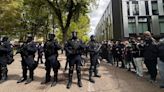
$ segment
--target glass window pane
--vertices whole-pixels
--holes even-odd
[[[139,15],[139,6],[138,1],[132,1],[133,7],[133,15]]]
[[[139,23],[139,33],[145,33],[143,32],[148,31],[147,23]]]
[[[159,17],[159,19],[160,31],[162,33],[164,33],[164,17]]]
[[[157,1],[152,1],[152,11],[153,15],[158,15],[159,14],[158,10],[158,6]]]
[[[136,27],[135,23],[129,23],[129,25],[128,29],[129,33],[135,33]]]
[[[160,25],[160,29],[161,33],[164,33],[164,22],[161,22]]]

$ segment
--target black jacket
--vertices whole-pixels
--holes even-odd
[[[157,45],[152,42],[153,43],[146,43],[144,47],[144,54],[143,54],[145,59],[150,60],[156,60],[158,55],[156,54],[158,54],[158,50]]]
[[[158,56],[160,59],[161,60],[164,62],[164,43],[160,43],[158,46]]]

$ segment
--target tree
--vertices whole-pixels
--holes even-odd
[[[0,3],[0,30],[1,34],[6,34],[10,33],[11,34],[15,34],[15,32],[14,32],[16,27],[18,27],[20,22],[19,20],[21,16],[21,9],[23,0],[1,0]]]
[[[78,32],[78,37],[84,41],[85,42],[87,42],[89,39],[88,35],[87,35],[90,29],[90,21],[88,16],[80,16],[77,22],[71,22],[70,26],[67,33],[67,38],[71,38],[71,32],[75,30]],[[61,29],[59,29],[56,34],[57,36],[58,41],[61,42],[62,42],[62,32],[59,30]]]
[[[44,35],[48,28],[47,28],[49,24],[49,15],[50,13],[48,8],[44,0],[24,0],[23,15],[24,13],[23,20],[26,21],[27,30],[28,30],[34,35],[32,36],[42,35],[40,34]]]
[[[67,39],[67,33],[71,24],[71,22],[75,22],[76,24],[76,22],[81,15],[86,16],[88,15],[86,15],[89,11],[89,6],[92,1],[93,3],[93,0],[53,0],[49,1],[51,0],[46,0],[49,5],[53,11],[56,17],[58,25],[60,28],[62,32],[63,41],[64,43]]]

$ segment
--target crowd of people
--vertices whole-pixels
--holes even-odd
[[[116,67],[125,68],[129,71],[134,71],[139,77],[143,77],[143,69],[144,65],[145,65],[150,75],[150,82],[156,82],[157,73],[159,72],[161,80],[160,83],[161,81],[160,87],[163,88],[164,88],[164,49],[164,37],[159,37],[159,38],[155,40],[152,36],[150,32],[145,32],[142,37],[140,36],[136,37],[132,37],[125,40],[111,41],[103,41],[102,44],[102,49],[100,55],[102,59],[106,59],[108,62],[109,63],[116,66]]]
[[[161,81],[160,87],[164,89],[164,37],[159,38],[161,39],[156,40],[152,37],[151,33],[147,31],[147,32],[144,33],[142,37],[138,36],[139,37],[133,37],[125,40],[111,41],[104,41],[101,43],[97,41],[96,42],[96,38],[93,34],[90,38],[90,41],[86,44],[83,43],[82,40],[78,39],[77,34],[77,32],[72,32],[72,38],[68,40],[63,48],[58,43],[55,39],[54,40],[55,36],[54,34],[49,34],[49,39],[44,43],[44,47],[40,42],[37,46],[33,39],[32,35],[27,36],[27,40],[19,47],[16,54],[20,53],[22,60],[21,59],[22,71],[22,76],[17,82],[17,83],[21,83],[25,81],[25,85],[33,81],[34,79],[34,71],[37,67],[39,62],[41,63],[45,63],[45,65],[46,75],[44,81],[41,82],[41,84],[45,84],[51,81],[51,77],[50,73],[52,68],[54,73],[53,78],[52,86],[56,85],[58,81],[58,71],[60,68],[60,63],[58,60],[59,53],[57,52],[60,50],[65,50],[66,60],[65,70],[67,70],[67,66],[69,65],[67,88],[69,89],[71,87],[74,68],[76,64],[76,68],[78,81],[77,83],[79,87],[82,87],[81,74],[81,68],[83,59],[82,57],[84,54],[87,58],[88,56],[88,52],[90,57],[89,64],[90,62],[90,67],[88,71],[89,73],[88,79],[91,83],[95,83],[93,76],[100,78],[101,77],[98,72],[99,60],[102,61],[102,59],[106,59],[108,63],[117,67],[124,68],[125,68],[129,71],[135,71],[136,73],[139,77],[144,77],[143,70],[144,63],[150,75],[150,81],[152,82],[156,82],[156,77],[159,70]],[[13,56],[14,58],[12,46],[9,41],[7,37],[3,37],[1,41],[0,42],[0,80],[7,80],[7,75],[8,68],[7,70],[7,65],[10,65],[14,61]],[[37,51],[38,55],[37,61],[34,59]],[[45,62],[43,62],[42,58],[44,54],[45,60]],[[29,78],[27,75],[27,71],[29,71]]]

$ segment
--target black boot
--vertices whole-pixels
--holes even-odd
[[[2,67],[2,73],[1,77],[2,75],[1,80],[5,81],[6,80],[7,80],[8,77],[7,74],[8,73],[7,66],[3,66],[5,67]]]
[[[95,83],[94,79],[92,79],[92,71],[90,71],[89,74],[89,80],[91,83]]]
[[[70,88],[72,84],[72,80],[70,79],[69,78],[67,85],[67,89],[71,89]]]
[[[81,87],[82,87],[81,76],[80,69],[77,73],[78,81],[78,86]]]
[[[91,78],[89,78],[89,80],[91,83],[95,83],[95,80]]]
[[[34,80],[32,78],[28,78],[25,83],[26,84],[28,84],[32,82]]]
[[[78,80],[78,86],[81,87],[82,87],[82,83],[81,80]]]
[[[67,89],[71,89],[70,88],[72,84],[72,78],[73,74],[74,66],[71,66],[69,70],[68,78],[69,76],[68,80],[67,87]]]
[[[27,80],[27,78],[21,77],[17,82],[17,83],[21,83]]]
[[[46,83],[50,82],[51,76],[46,76],[46,79],[45,77],[44,81],[41,82],[41,84],[48,84]]]
[[[27,84],[31,83],[34,79],[34,70],[32,69],[29,71],[30,75],[26,82],[24,83]]]
[[[6,73],[4,74],[3,75],[1,79],[2,80],[4,81],[8,79],[8,77]]]
[[[58,72],[54,73],[54,79],[51,85],[52,88],[52,86],[56,86],[56,85],[58,81]]]
[[[102,76],[98,74],[98,70],[95,70],[94,74],[95,72],[94,77],[96,77],[100,78]]]
[[[51,68],[47,66],[46,69],[46,76],[44,80],[44,81],[41,82],[41,84],[45,84],[51,81],[51,79],[50,72]]]
[[[73,73],[69,74],[69,77],[67,85],[67,89],[71,89],[70,88],[72,84],[72,77]]]
[[[17,83],[21,83],[27,80],[27,67],[23,66],[22,65],[23,75],[17,82]]]

